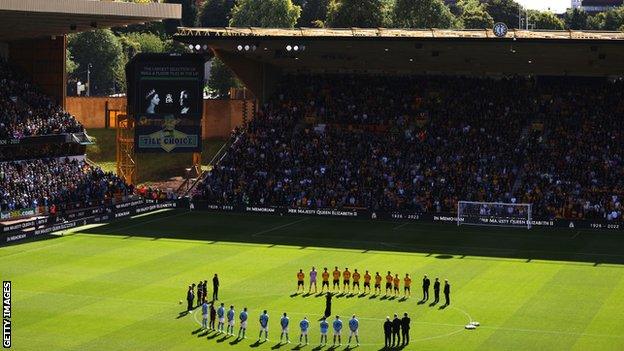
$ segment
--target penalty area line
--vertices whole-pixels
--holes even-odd
[[[267,233],[284,228],[300,223],[306,221],[310,219],[310,217],[306,217],[298,220],[281,225],[277,226],[264,230],[251,234],[252,237],[255,237],[263,235],[263,234]]]
[[[406,226],[410,224],[410,222],[405,222],[405,223],[398,225],[392,228],[392,230],[397,230]]]

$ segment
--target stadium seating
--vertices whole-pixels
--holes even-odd
[[[95,205],[109,201],[115,197],[133,194],[133,187],[126,184],[119,178],[85,162],[83,157],[66,157],[76,155],[84,155],[84,148],[77,143],[39,142],[4,146],[0,148],[0,159],[9,161],[0,163],[0,212],[11,211],[33,208],[54,208],[58,210]],[[0,60],[0,140],[40,137],[53,134],[76,133],[84,131],[82,125],[24,78],[17,71]]]
[[[117,194],[124,196],[133,194],[133,187],[125,184],[122,180],[111,173],[105,172],[98,168],[91,166],[82,160],[74,158],[50,158],[24,161],[4,162],[0,164],[0,192],[1,196],[0,207],[2,211],[9,211],[27,208],[48,207],[54,205],[57,209],[81,207],[85,207],[90,204],[95,205],[113,199]]]
[[[74,133],[83,131],[82,125],[44,94],[35,87],[8,64],[0,60],[0,139],[19,139],[24,137],[65,133]]]
[[[624,190],[623,82],[577,81],[573,78],[545,79],[504,78],[496,79],[449,77],[382,77],[339,75],[308,76],[287,76],[275,95],[245,127],[234,132],[232,145],[225,158],[206,176],[194,197],[214,203],[232,205],[276,205],[310,208],[366,208],[377,211],[454,212],[458,200],[519,202],[533,202],[535,218],[598,218],[621,221]]]

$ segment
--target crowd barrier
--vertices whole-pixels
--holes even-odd
[[[0,246],[18,241],[84,225],[105,222],[167,208],[183,208],[188,209],[221,212],[256,213],[285,216],[309,216],[355,218],[366,220],[391,220],[407,222],[438,223],[444,224],[457,225],[457,218],[455,214],[449,213],[434,213],[392,212],[374,211],[358,209],[312,209],[283,207],[241,206],[220,205],[186,199],[175,201],[159,201],[147,199],[141,199],[118,204],[66,211],[56,216],[40,217],[35,217],[29,220],[10,225],[0,225]],[[547,219],[535,219],[531,221],[532,228],[566,228],[572,230],[584,229],[619,230],[624,230],[624,223],[592,220]],[[493,225],[511,225],[502,221],[509,221],[501,218],[499,223],[493,223],[491,218],[482,218]],[[517,222],[513,225],[524,225],[527,223]]]
[[[178,205],[176,201],[159,201],[147,199],[140,199],[132,201],[111,205],[93,207],[62,212],[55,216],[37,217],[11,225],[4,225],[0,224],[0,246],[26,239],[38,237],[54,232],[68,229],[84,225],[110,221],[135,215],[142,214],[161,209],[172,208],[176,208]]]

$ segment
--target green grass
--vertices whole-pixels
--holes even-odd
[[[624,350],[624,239],[619,232],[585,232],[463,227],[330,218],[288,217],[171,211],[79,230],[61,237],[0,248],[0,277],[13,282],[13,346],[17,350],[251,350],[257,336],[259,312],[266,308],[270,315],[270,341],[256,348],[263,350],[276,349],[279,314],[287,311],[291,317],[291,338],[298,340],[298,322],[305,314],[312,320],[311,341],[318,344],[318,318],[323,311],[324,297],[291,296],[295,288],[295,275],[300,267],[307,273],[311,267],[335,267],[413,275],[413,297],[405,302],[367,297],[336,298],[332,310],[346,321],[353,312],[360,317],[361,350],[381,350],[381,322],[387,314],[407,312],[412,316],[412,344],[405,350]],[[178,318],[184,307],[177,302],[185,299],[185,287],[191,282],[210,278],[217,271],[223,284],[219,296],[226,305],[233,304],[238,312],[244,305],[250,309],[249,339],[234,344],[234,339],[197,332],[200,315],[196,313]],[[425,274],[449,279],[452,285],[452,304],[446,309],[418,303],[420,278]],[[476,331],[466,331],[463,326],[472,319],[482,323]],[[296,342],[279,349],[295,350]]]
[[[190,167],[192,163],[192,155],[189,153],[155,153],[151,154],[136,154],[135,156],[139,165],[139,182],[146,183],[167,180],[175,176],[184,176],[186,168]],[[87,156],[102,168],[107,171],[116,172],[116,129],[90,129],[86,132],[91,136],[95,138],[95,144],[87,147]],[[202,149],[203,157],[203,163],[207,163],[218,151],[225,141],[222,139],[211,139],[203,141]]]

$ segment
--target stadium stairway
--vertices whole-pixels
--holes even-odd
[[[176,189],[176,193],[179,198],[189,196],[193,190],[205,177],[208,172],[226,156],[228,151],[233,144],[237,141],[240,136],[241,135],[237,135],[234,140],[234,137],[230,137],[226,143],[224,143],[218,151],[208,163],[205,170],[203,166],[196,178],[191,178],[187,179]]]

